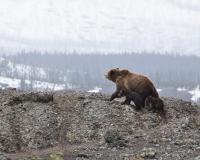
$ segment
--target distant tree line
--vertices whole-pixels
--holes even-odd
[[[104,88],[106,92],[106,90],[111,90],[112,84],[105,79],[104,75],[109,69],[117,67],[122,68],[126,68],[134,72],[138,72],[146,75],[150,77],[156,85],[157,88],[162,87],[182,87],[180,86],[194,87],[200,83],[200,58],[195,56],[184,56],[169,54],[164,55],[152,53],[146,53],[140,54],[134,53],[130,54],[126,53],[120,54],[94,54],[81,54],[73,53],[69,54],[63,53],[57,53],[53,54],[45,53],[41,53],[37,51],[28,53],[22,52],[15,55],[4,56],[5,58],[17,64],[22,64],[29,65],[33,67],[40,67],[44,69],[47,74],[46,80],[50,82],[57,83],[69,83],[81,89],[88,89],[95,86],[99,86]],[[35,72],[30,78],[38,77]]]

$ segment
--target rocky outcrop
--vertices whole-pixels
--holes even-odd
[[[145,159],[180,160],[184,159],[188,160],[198,158],[200,150],[200,107],[184,101],[171,98],[162,98],[165,104],[166,114],[166,119],[164,119],[157,114],[149,112],[145,109],[141,111],[136,111],[133,106],[121,105],[119,101],[109,102],[109,95],[95,94],[91,93],[70,91],[62,92],[26,92],[11,90],[2,90],[0,93],[0,151],[5,153],[4,155],[11,159],[57,159],[109,159],[136,159],[140,160]]]

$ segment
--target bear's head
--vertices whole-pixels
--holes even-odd
[[[113,69],[109,70],[105,76],[108,80],[110,80],[114,82],[116,82],[116,80],[120,75],[120,69],[118,68]]]

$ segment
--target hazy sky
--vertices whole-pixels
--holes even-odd
[[[62,50],[93,51],[129,51],[140,52],[144,51],[171,52],[177,52],[183,54],[193,54],[200,55],[200,0],[0,0],[0,49],[9,50],[15,50],[24,49],[29,50],[33,49],[50,50]]]

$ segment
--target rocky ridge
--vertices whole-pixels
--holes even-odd
[[[35,160],[44,159],[56,160],[69,159],[73,160],[78,159],[100,159],[104,160],[117,159],[141,160],[146,159],[173,160],[196,160],[200,159],[200,107],[194,104],[173,98],[162,98],[164,102],[166,111],[166,121],[157,113],[148,112],[145,108],[141,111],[136,111],[133,106],[121,105],[119,101],[109,101],[109,95],[105,95],[100,93],[93,93],[69,91],[49,92],[27,92],[11,90],[2,90],[0,93],[0,159],[15,159],[22,160],[31,159]]]

